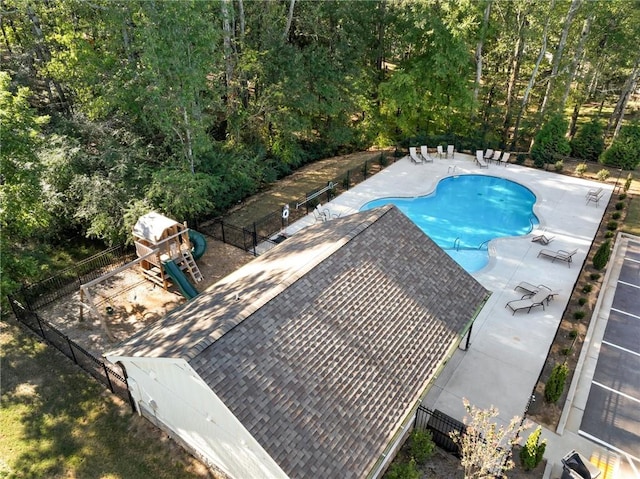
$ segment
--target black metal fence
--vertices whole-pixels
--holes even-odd
[[[415,417],[414,428],[422,430],[429,430],[432,434],[433,440],[436,445],[442,449],[461,458],[460,448],[452,438],[452,433],[463,434],[467,427],[461,422],[437,410],[432,411],[424,406],[419,406]]]
[[[124,373],[115,369],[113,364],[91,353],[75,342],[36,312],[40,308],[62,299],[78,291],[81,285],[119,267],[134,259],[136,253],[124,246],[117,246],[84,260],[48,279],[22,289],[7,297],[16,318],[19,321],[61,352],[123,399],[129,401],[134,410],[134,405],[128,391],[127,381]]]
[[[287,225],[302,218],[311,212],[319,203],[326,203],[358,184],[362,182],[399,158],[391,152],[383,152],[375,159],[366,161],[360,167],[351,169],[334,179],[308,192],[289,207],[288,218],[284,219],[282,208],[270,213],[255,221],[250,224],[242,226],[234,225],[222,218],[217,219],[205,225],[199,225],[197,229],[217,240],[233,245],[251,253],[257,255],[275,246],[283,239],[279,234]]]

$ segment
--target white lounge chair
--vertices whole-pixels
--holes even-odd
[[[502,151],[498,150],[494,151],[494,152],[490,161],[493,161],[499,164],[502,153]]]
[[[438,145],[437,148],[437,153],[440,159],[441,158],[442,158],[445,153],[444,152],[442,145]]]
[[[603,191],[603,189],[604,188],[600,187],[595,189],[590,189],[584,197],[588,199],[591,196],[596,196],[600,195]]]
[[[505,152],[500,159],[500,163],[506,165],[504,166],[508,166],[509,162],[510,154],[509,152]]]
[[[543,234],[542,235],[538,235],[533,237],[531,240],[533,242],[538,242],[545,245],[547,245],[555,238],[552,236],[547,236]]]
[[[449,144],[447,147],[447,149],[446,158],[450,158],[453,159],[454,157],[454,145]]]
[[[556,259],[557,260],[567,262],[569,267],[570,267],[572,261],[572,257],[578,252],[577,248],[571,251],[559,250],[555,251],[546,249],[542,249],[538,254],[538,257],[542,256],[543,257],[550,258],[554,263]]]
[[[541,284],[537,285],[522,281],[513,289],[517,291],[519,289],[528,293],[520,299],[526,298],[526,296],[530,296],[535,294],[540,291],[545,291],[548,293],[547,300],[547,304],[549,304],[549,301],[559,294],[559,291],[555,291],[547,286]]]
[[[410,154],[410,158],[412,162],[418,164],[422,164],[423,160],[419,153],[417,153],[417,151],[416,147],[410,147],[409,150]]]
[[[433,157],[431,157],[428,151],[428,147],[422,144],[420,152],[424,162],[433,162]]]
[[[594,202],[597,208],[598,205],[599,207],[599,202],[602,198],[604,194],[604,192],[600,192],[599,194],[595,195],[591,195],[587,196],[586,203],[587,204],[591,203],[589,202]]]
[[[492,158],[494,153],[494,150],[492,149],[487,149],[484,155],[484,159],[489,162]]]
[[[545,309],[544,301],[549,299],[550,290],[546,289],[541,289],[532,295],[526,295],[520,299],[507,302],[505,306],[512,310],[512,316],[517,311],[523,309],[527,309],[528,314],[531,310],[531,309],[538,306],[542,306],[543,310]]]
[[[488,164],[485,160],[483,156],[483,151],[481,150],[477,150],[476,153],[476,160],[475,158],[476,163],[481,167],[479,168],[488,168]]]

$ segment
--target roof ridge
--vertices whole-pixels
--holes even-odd
[[[354,239],[369,228],[395,207],[390,204],[368,211],[372,214],[367,215],[350,229],[343,234],[341,238],[322,249],[312,260],[302,265],[273,287],[265,294],[253,301],[240,311],[234,319],[228,320],[210,332],[183,352],[182,356],[189,362],[202,352],[240,324],[258,310],[312,270],[338,251],[346,244]],[[351,215],[343,218],[346,220],[353,217]],[[332,221],[340,221],[340,217]]]

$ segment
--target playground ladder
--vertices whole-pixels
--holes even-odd
[[[183,249],[182,254],[184,263],[190,274],[192,278],[195,282],[199,282],[203,280],[203,277],[190,251],[184,251]]]

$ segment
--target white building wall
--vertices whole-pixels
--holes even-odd
[[[122,363],[126,369],[131,393],[138,405],[138,411],[150,411],[156,419],[164,424],[201,455],[231,477],[239,479],[252,478],[287,478],[286,474],[237,419],[191,367],[183,359],[156,358],[115,357],[107,357],[108,361]]]

